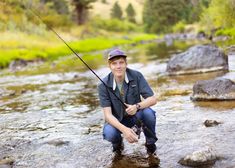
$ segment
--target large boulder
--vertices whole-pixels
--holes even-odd
[[[228,59],[227,55],[217,47],[216,46],[208,45],[197,45],[190,48],[186,51],[182,53],[175,55],[171,58],[170,59],[167,65],[167,72],[171,75],[186,74],[197,73],[214,71],[219,70],[228,70]]]
[[[228,79],[222,78],[219,78],[211,80],[206,80],[198,81],[194,84],[193,89],[193,93],[191,97],[192,100],[235,100],[235,83],[232,81]]]

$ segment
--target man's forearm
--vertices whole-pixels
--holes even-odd
[[[117,120],[118,119],[114,117],[111,112],[111,108],[110,110],[108,106],[107,108],[102,109],[104,110],[104,114],[106,122],[107,122],[116,128],[120,131],[123,132],[123,131],[126,127]]]
[[[140,105],[140,109],[142,109],[155,105],[157,102],[157,100],[155,96],[150,96],[152,97],[149,97],[145,99],[139,103],[138,104]]]

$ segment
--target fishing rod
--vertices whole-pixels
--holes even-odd
[[[75,52],[73,48],[71,48],[65,40],[50,26],[46,24],[40,16],[40,15],[36,13],[36,12],[29,8],[28,8],[34,15],[38,17],[41,22],[45,24],[47,28],[51,30],[67,47],[72,51],[89,70],[102,82],[106,88],[110,90],[113,95],[118,99],[125,108],[127,108],[127,107],[123,101],[115,94],[113,90],[109,88],[105,82],[101,79],[83,59]],[[140,133],[140,131],[141,130],[137,129],[142,127],[151,137],[153,137],[157,142],[158,138],[151,132],[148,127],[144,125],[144,123],[134,115],[134,116],[136,119],[137,124],[136,122],[137,127],[139,128],[134,127],[133,131],[134,130],[137,134],[138,132],[138,137]]]

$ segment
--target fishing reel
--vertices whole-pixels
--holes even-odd
[[[141,129],[141,127],[136,124],[132,127],[130,128],[135,132],[138,137],[138,139],[140,139]]]

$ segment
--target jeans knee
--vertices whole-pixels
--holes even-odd
[[[119,131],[115,128],[109,124],[105,124],[104,128],[103,129],[103,138],[108,141],[113,143],[117,143],[121,141],[121,135],[120,131]]]
[[[143,108],[143,112],[142,110],[144,120],[146,120],[146,122],[152,122],[150,121],[155,122],[156,120],[156,115],[155,114],[156,112],[150,108],[145,108],[144,110]]]

